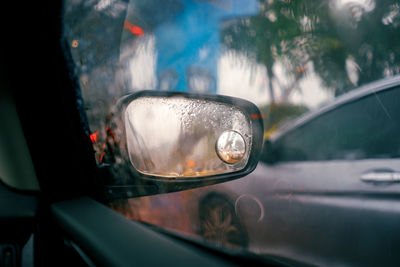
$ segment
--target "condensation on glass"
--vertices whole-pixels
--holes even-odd
[[[195,99],[158,97],[144,97],[133,100],[127,107],[124,116],[128,150],[131,162],[137,170],[145,174],[163,177],[189,177],[206,176],[233,172],[243,169],[248,162],[251,145],[251,121],[241,110],[234,106],[226,104]],[[243,137],[243,147],[249,148],[241,156],[242,158],[232,163],[227,163],[221,160],[216,151],[216,143],[219,137],[227,131],[233,131]]]

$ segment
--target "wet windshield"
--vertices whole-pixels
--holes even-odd
[[[340,264],[361,265],[378,263],[372,255],[360,260],[366,251],[377,250],[391,263],[395,256],[383,248],[393,247],[399,237],[394,238],[381,231],[372,236],[369,230],[380,226],[389,233],[397,211],[392,210],[393,197],[399,193],[400,149],[397,134],[400,129],[400,78],[400,16],[400,2],[393,0],[378,1],[372,0],[166,0],[108,0],[92,1],[66,0],[63,20],[66,49],[73,59],[73,72],[78,79],[98,165],[112,173],[110,184],[131,185],[130,161],[123,150],[125,145],[122,132],[114,120],[116,104],[123,95],[143,90],[182,91],[233,96],[253,102],[262,111],[264,126],[264,145],[260,163],[251,175],[227,183],[174,193],[110,201],[109,206],[131,219],[152,224],[225,247],[245,250],[258,254],[273,254],[319,265]],[[344,250],[344,241],[350,234],[352,243]]]

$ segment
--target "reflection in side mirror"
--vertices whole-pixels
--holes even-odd
[[[221,134],[218,138],[216,145],[216,152],[222,161],[228,164],[236,164],[241,162],[246,155],[246,142],[244,137],[239,133],[233,130],[228,130]]]
[[[248,116],[238,108],[232,105],[209,101],[179,97],[170,98],[162,97],[147,96],[133,100],[127,107],[125,113],[125,125],[129,157],[134,167],[143,174],[164,177],[189,177],[208,176],[233,172],[241,170],[246,166],[249,158],[252,138],[251,127],[251,122]]]
[[[247,101],[230,97],[218,96],[208,96],[186,93],[177,93],[154,91],[143,91],[127,97],[122,100],[124,125],[128,154],[132,165],[141,177],[156,179],[171,179],[192,180],[198,178],[206,179],[218,176],[222,178],[236,178],[252,171],[257,164],[262,144],[262,136],[263,130],[261,116],[257,107],[253,104]]]

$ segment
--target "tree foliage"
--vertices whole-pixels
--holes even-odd
[[[398,74],[400,70],[400,5],[399,1],[387,0],[376,1],[372,0],[357,1],[321,0],[260,0],[260,13],[250,18],[246,18],[230,22],[222,31],[222,41],[227,48],[243,52],[266,66],[270,80],[277,77],[272,70],[275,63],[279,62],[283,63],[288,78],[294,81],[289,88],[281,88],[284,102],[297,85],[297,81],[309,72],[311,63],[316,74],[321,77],[325,87],[334,90],[336,96],[348,91],[357,86],[388,76]]]

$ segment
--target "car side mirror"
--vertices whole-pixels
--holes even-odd
[[[255,169],[262,149],[263,135],[263,126],[262,117],[259,110],[255,105],[248,101],[232,97],[216,95],[208,95],[180,92],[142,91],[128,96],[120,100],[118,107],[123,127],[122,133],[128,158],[138,179],[163,189],[162,193],[183,190],[227,181],[247,175]]]

